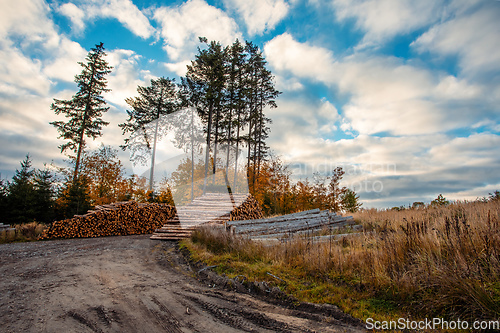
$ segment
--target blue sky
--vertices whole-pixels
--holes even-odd
[[[1,0],[0,25],[0,170],[2,178],[9,178],[28,152],[37,168],[51,162],[62,167],[64,156],[59,153],[56,130],[48,123],[57,118],[49,108],[53,98],[68,99],[77,91],[72,78],[82,70],[78,64],[95,44],[103,42],[114,70],[108,78],[112,91],[105,96],[112,109],[103,118],[110,123],[99,139],[88,144],[92,148],[103,143],[117,148],[124,140],[117,125],[126,119],[124,98],[136,96],[137,85],[147,85],[151,79],[161,76],[176,78],[185,75],[185,65],[194,58],[199,35],[230,45],[236,38],[252,41],[262,49],[276,80],[277,89],[283,92],[278,101],[278,108],[267,111],[273,122],[269,145],[294,171],[294,178],[311,177],[313,172],[325,172],[342,165],[347,172],[343,184],[358,192],[365,207],[390,207],[431,200],[441,193],[449,199],[476,199],[500,188],[500,2],[495,0],[474,1],[406,0],[236,0],[204,1],[83,0],[79,1]],[[119,154],[130,174],[133,169],[124,152]]]

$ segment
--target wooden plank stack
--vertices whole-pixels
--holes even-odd
[[[175,207],[163,204],[139,203],[132,201],[126,202],[119,202],[107,205],[97,206],[91,211],[84,215],[77,215],[69,219],[54,222],[48,229],[44,231],[40,239],[91,237],[112,236],[121,235],[144,234],[151,233],[162,225],[166,221],[175,217],[176,212]]]
[[[335,213],[327,211],[321,211],[317,208],[312,210],[265,219],[257,219],[233,221],[228,222],[227,225],[232,233],[247,236],[253,239],[272,238],[281,238],[298,234],[309,233],[315,232],[321,230],[326,227],[333,229],[347,226],[355,224],[354,220],[352,216],[344,217],[340,216]]]
[[[236,194],[230,195],[226,193],[207,193],[197,198],[187,205],[183,206],[177,208],[177,215],[174,219],[169,220],[151,236],[151,239],[160,240],[177,240],[189,237],[196,227],[202,224],[224,224],[230,221],[257,218],[262,218],[262,211],[257,201],[250,194]]]

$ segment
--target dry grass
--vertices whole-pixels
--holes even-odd
[[[46,226],[42,224],[35,222],[30,223],[15,225],[15,230],[6,231],[0,232],[0,244],[6,243],[17,242],[36,241],[46,227]]]
[[[285,275],[293,271],[317,283],[342,285],[355,292],[371,295],[378,303],[382,302],[386,311],[386,300],[392,307],[417,316],[439,316],[447,318],[474,319],[499,319],[500,312],[500,201],[489,202],[458,202],[445,207],[430,207],[422,209],[395,211],[363,211],[355,215],[356,220],[364,225],[365,233],[361,236],[314,243],[312,238],[297,239],[273,246],[265,247],[245,239],[231,237],[224,233],[207,229],[194,234],[193,243],[202,245],[212,253],[219,255],[233,254],[232,261],[236,257],[243,262],[269,262],[276,273]],[[374,313],[350,312],[364,319]]]

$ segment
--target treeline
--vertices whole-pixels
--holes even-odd
[[[86,140],[101,137],[103,128],[109,124],[101,118],[109,109],[102,93],[109,92],[106,77],[112,70],[105,58],[106,54],[102,43],[93,47],[81,64],[82,72],[74,77],[79,90],[68,100],[54,99],[51,108],[56,114],[66,119],[51,122],[65,142],[58,147],[69,157],[70,167],[51,170],[33,170],[29,156],[24,160],[11,181],[1,181],[1,204],[4,208],[2,220],[9,224],[33,221],[48,222],[84,213],[95,205],[126,200],[173,203],[171,188],[183,181],[182,186],[191,183],[191,190],[186,191],[187,199],[216,187],[215,179],[223,174],[223,186],[232,191],[238,188],[242,177],[249,186],[250,191],[259,201],[267,214],[279,214],[314,208],[354,211],[360,207],[355,193],[339,185],[344,171],[338,169],[320,182],[318,177],[312,184],[307,180],[292,184],[287,168],[277,159],[270,159],[267,141],[271,119],[264,114],[267,109],[277,107],[275,99],[281,94],[275,89],[272,74],[266,67],[267,63],[260,49],[248,41],[243,44],[237,40],[231,45],[223,47],[220,43],[200,38],[201,45],[195,58],[187,68],[187,74],[177,83],[172,79],[163,77],[152,79],[149,86],[137,86],[138,96],[126,98],[128,119],[119,125],[126,137],[121,148],[130,151],[132,163],[151,164],[149,180],[133,175],[128,178],[114,148],[103,146],[94,151],[87,151]],[[192,110],[175,124],[175,145],[192,152],[191,166],[183,165],[158,187],[154,186],[155,157],[159,139],[174,128],[161,122],[162,117],[180,110]],[[203,161],[194,161],[194,150],[203,149],[201,143],[206,143]],[[201,119],[201,128],[198,135],[194,130],[193,114]],[[195,178],[203,180],[195,189]],[[209,177],[212,181],[212,188],[207,184]]]
[[[124,168],[117,156],[117,150],[104,145],[94,151],[85,151],[82,155],[80,165],[80,175],[75,182],[73,178],[74,165],[64,168],[58,168],[51,165],[41,169],[32,168],[32,161],[30,156],[26,156],[10,181],[2,179],[0,181],[0,222],[8,224],[19,224],[32,222],[51,223],[56,220],[66,219],[86,212],[95,206],[116,202],[132,200],[139,202],[164,203],[173,204],[171,193],[166,187],[162,187],[156,192],[146,191],[145,186],[145,179],[140,178],[135,175],[127,176]]]
[[[276,215],[287,214],[317,208],[338,212],[348,212],[350,213],[358,211],[362,205],[357,194],[352,190],[340,184],[345,173],[341,167],[337,167],[328,174],[322,174],[318,173],[314,174],[311,180],[307,179],[294,182],[291,178],[291,172],[288,167],[279,157],[271,156],[272,157],[262,163],[260,173],[254,177],[252,172],[250,179],[250,185],[249,189],[252,194],[260,203],[265,215]]]

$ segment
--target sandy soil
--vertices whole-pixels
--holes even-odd
[[[148,235],[88,239],[76,239],[0,245],[0,331],[5,332],[234,332],[355,332],[364,330],[362,325],[342,314],[334,307],[324,307],[307,304],[291,307],[246,292],[228,291],[208,277],[208,269],[197,275],[199,269],[188,264],[172,242],[150,240]]]

